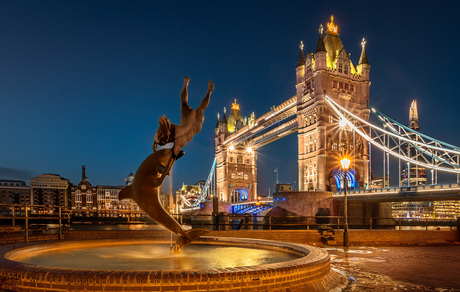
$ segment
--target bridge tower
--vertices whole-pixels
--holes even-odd
[[[370,66],[365,49],[365,40],[361,41],[362,51],[357,67],[353,64],[339,37],[338,27],[331,15],[331,21],[327,24],[327,28],[324,38],[322,24],[319,30],[319,37],[315,53],[308,52],[304,57],[303,43],[300,44],[300,53],[296,69],[296,87],[298,131],[298,178],[300,191],[308,191],[312,190],[323,191],[334,190],[340,187],[340,157],[345,154],[352,157],[351,173],[361,188],[369,184],[369,157],[368,144],[361,138],[349,129],[339,127],[339,122],[329,109],[325,100],[326,95],[365,120],[369,120],[369,111],[367,107],[369,100],[369,80]]]
[[[253,120],[253,114],[249,120],[243,118],[236,100],[232,105],[232,109],[227,119],[225,107],[222,121],[218,115],[215,131],[215,142],[217,193],[219,200],[228,203],[234,202],[255,201],[257,198],[257,166],[256,168],[257,154],[256,149],[248,143],[243,143],[236,146],[224,144],[225,139],[244,127]]]

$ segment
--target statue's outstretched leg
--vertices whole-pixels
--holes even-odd
[[[190,78],[186,76],[184,78],[184,84],[180,94],[181,102],[181,116],[184,117],[192,108],[189,106],[188,101],[188,85],[190,81]]]
[[[214,85],[212,81],[210,80],[209,80],[207,93],[206,94],[202,101],[201,101],[200,105],[197,109],[197,111],[201,111],[201,112],[205,110],[208,106],[210,99],[211,94],[214,89]]]

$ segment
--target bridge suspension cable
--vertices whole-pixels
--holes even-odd
[[[334,111],[346,125],[376,147],[387,153],[404,161],[435,170],[453,173],[460,174],[460,165],[459,161],[460,153],[460,148],[435,139],[411,129],[399,123],[378,111],[374,108],[370,107],[371,112],[376,115],[379,121],[383,124],[383,128],[374,125],[357,116],[344,108],[330,98],[326,96],[326,100],[330,106]],[[411,146],[416,151],[415,155],[412,155]]]
[[[205,184],[201,192],[197,198],[194,202],[190,202],[190,200],[184,196],[182,196],[182,198],[184,205],[185,206],[181,207],[181,211],[191,210],[199,207],[200,203],[204,202],[209,194],[213,192],[213,188],[215,188],[215,184],[214,180],[215,176],[216,160],[216,158],[214,158],[211,169]]]

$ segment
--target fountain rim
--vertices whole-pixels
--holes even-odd
[[[287,261],[259,265],[224,268],[215,268],[184,270],[129,270],[124,272],[135,274],[146,272],[161,272],[165,271],[176,272],[191,272],[201,274],[207,274],[211,272],[226,273],[235,273],[235,268],[240,272],[260,271],[262,269],[270,270],[274,269],[296,267],[320,261],[329,261],[329,254],[324,250],[303,244],[258,239],[205,236],[194,242],[192,244],[222,245],[231,245],[229,246],[256,248],[268,250],[276,250],[298,255],[299,258]],[[86,244],[86,246],[95,246],[132,244],[159,243],[163,244],[170,242],[163,240],[157,240],[149,238],[135,238],[131,239],[119,239],[115,240],[111,239],[73,240],[65,241],[41,242],[33,243],[28,245],[22,244],[16,244],[0,247],[1,256],[0,261],[0,267],[16,270],[26,270],[30,272],[36,271],[45,272],[67,271],[72,272],[79,271],[84,273],[85,271],[90,272],[99,271],[104,272],[115,273],[125,270],[107,269],[83,269],[36,265],[8,259],[19,253],[53,249],[65,249],[65,246],[69,246],[81,244]]]

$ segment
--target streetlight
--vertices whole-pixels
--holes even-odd
[[[347,178],[347,172],[350,164],[350,160],[348,158],[344,157],[340,162],[341,162],[342,169],[344,174],[344,216],[345,218],[343,240],[343,246],[348,247],[349,245],[348,222],[347,207],[348,204],[347,201],[347,185],[348,187]]]

